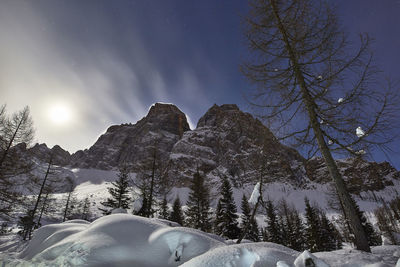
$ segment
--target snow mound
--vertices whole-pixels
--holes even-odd
[[[21,252],[17,258],[6,258],[0,261],[0,265],[11,266],[142,266],[176,266],[211,249],[220,246],[226,246],[222,239],[216,238],[211,235],[197,230],[181,227],[168,227],[169,222],[165,220],[150,219],[128,214],[112,214],[98,219],[91,223],[81,220],[68,221],[64,223],[47,225],[37,230],[25,250]]]
[[[42,227],[35,233],[27,248],[20,254],[19,258],[28,261],[32,264],[47,266],[73,266],[77,265],[92,266],[162,266],[169,256],[169,251],[159,244],[155,243],[150,245],[148,242],[149,237],[154,231],[167,226],[163,223],[133,215],[123,214],[115,214],[103,217],[90,224],[80,223],[69,223],[55,224]]]
[[[182,227],[175,227],[173,228],[168,228],[160,229],[154,232],[149,238],[150,244],[156,243],[161,244],[165,247],[167,247],[170,255],[168,259],[168,265],[180,264],[187,261],[216,247],[225,246],[224,242],[218,238],[217,239],[206,233],[194,229]]]
[[[273,266],[285,266],[284,263],[293,263],[296,258],[299,254],[299,252],[277,244],[266,242],[261,242],[257,243],[251,243],[231,245],[229,246],[218,247],[191,260],[183,264],[182,267],[220,266],[241,267],[250,267]]]

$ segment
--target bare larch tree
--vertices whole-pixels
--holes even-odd
[[[383,87],[378,85],[378,70],[373,66],[372,55],[370,51],[370,38],[366,35],[360,35],[360,47],[351,46],[346,35],[339,25],[335,10],[324,0],[250,0],[250,12],[245,19],[246,37],[250,52],[248,58],[241,67],[243,73],[257,88],[250,101],[258,111],[262,111],[262,116],[270,125],[280,139],[299,147],[311,157],[319,152],[323,157],[335,186],[341,203],[354,235],[357,249],[370,251],[361,223],[342,177],[333,158],[332,153],[341,152],[361,157],[373,145],[384,145],[393,140],[393,135],[388,134],[388,130],[396,126],[393,122],[398,111],[398,96],[390,83]]]

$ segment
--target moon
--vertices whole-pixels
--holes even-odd
[[[57,125],[64,125],[68,124],[71,120],[72,116],[72,112],[71,108],[67,105],[63,103],[56,103],[58,104],[53,104],[48,110],[48,115],[52,123],[56,124]]]

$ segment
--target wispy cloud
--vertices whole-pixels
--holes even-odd
[[[17,110],[26,105],[30,105],[37,130],[37,140],[51,145],[58,144],[72,151],[90,146],[105,129],[112,124],[127,122],[135,122],[146,115],[149,104],[160,101],[176,103],[183,110],[188,112],[188,118],[197,118],[214,102],[213,98],[220,87],[226,86],[223,76],[196,45],[186,45],[182,32],[186,26],[178,23],[170,13],[173,9],[155,11],[142,2],[144,12],[153,11],[142,15],[133,2],[120,2],[129,6],[113,10],[108,1],[99,1],[97,5],[79,1],[1,1],[0,6],[0,34],[2,41],[0,45],[0,98],[2,103],[6,102],[10,110]],[[73,122],[63,127],[51,124],[48,119],[48,108],[55,103],[63,103],[73,108]],[[196,126],[190,121],[191,127]]]

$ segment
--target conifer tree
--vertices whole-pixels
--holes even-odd
[[[208,187],[205,184],[203,176],[197,171],[193,176],[192,182],[190,186],[190,191],[187,203],[188,208],[186,212],[187,221],[187,225],[193,228],[199,229],[203,231],[208,231],[211,229],[210,216],[209,191]]]
[[[160,212],[160,218],[165,219],[167,219],[169,215],[168,208],[169,210],[168,205],[168,203],[165,195],[161,203]]]
[[[321,236],[322,246],[321,250],[326,251],[331,251],[342,248],[341,247],[341,241],[334,226],[329,220],[324,212],[320,212],[320,216]]]
[[[238,215],[236,214],[237,210],[233,197],[232,188],[228,179],[226,176],[223,176],[222,181],[222,185],[220,190],[221,198],[220,197],[221,210],[220,210],[222,217],[221,216],[222,221],[221,221],[219,226],[222,231],[221,235],[229,239],[235,239],[239,237],[240,231],[238,224]]]
[[[308,249],[312,252],[321,251],[322,247],[321,233],[320,230],[321,230],[320,223],[318,215],[316,208],[311,206],[308,199],[306,197],[305,199],[305,204],[306,206],[305,211],[306,223],[305,236],[306,242]]]
[[[289,206],[286,201],[282,199],[279,204],[280,218],[282,237],[283,244],[286,246],[299,251],[303,249],[304,245],[304,240],[303,236],[304,232],[304,228],[299,214],[297,210],[293,207]]]
[[[305,250],[305,240],[304,236],[305,228],[302,220],[298,211],[294,209],[294,212],[292,216],[293,224],[293,233],[291,234],[292,246],[291,248],[298,251],[302,251]]]
[[[127,167],[124,166],[120,168],[118,175],[118,179],[110,184],[113,186],[108,188],[108,191],[112,198],[108,198],[105,202],[100,202],[105,208],[99,208],[103,213],[105,215],[110,214],[112,210],[117,208],[128,209],[129,207],[129,203],[131,199],[129,195],[129,172]]]
[[[83,202],[81,215],[81,219],[85,220],[90,221],[92,215],[90,211],[90,201],[88,197],[86,197]]]
[[[173,206],[172,211],[170,215],[169,220],[180,224],[182,227],[184,224],[184,217],[180,200],[179,196],[178,195],[173,204]]]
[[[223,232],[222,227],[222,223],[224,218],[223,217],[222,206],[221,199],[219,199],[217,205],[215,213],[214,226],[214,233],[218,235],[222,236]]]
[[[143,193],[142,200],[142,204],[139,210],[133,214],[144,217],[148,217],[148,200],[146,195],[144,194]]]
[[[250,222],[250,226],[244,238],[255,242],[259,242],[260,240],[260,235],[258,225],[256,220],[251,218],[251,209],[248,200],[244,194],[243,193],[241,204],[242,213],[241,218],[241,231],[243,231],[246,225],[246,224]]]
[[[275,207],[270,199],[266,203],[266,210],[267,216],[266,221],[267,225],[265,228],[263,236],[264,241],[271,242],[279,244],[282,244],[282,234],[279,228],[279,223],[277,215],[275,211]]]

